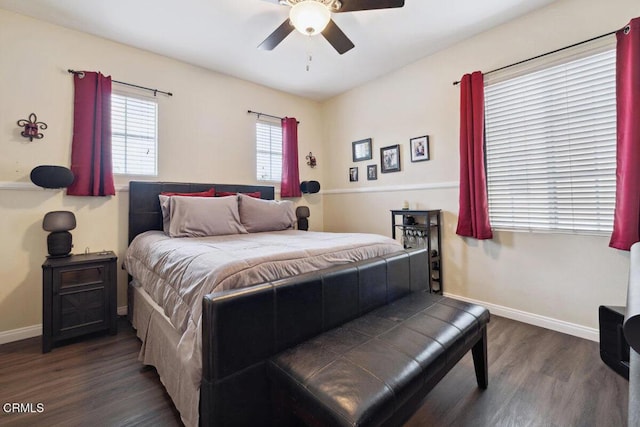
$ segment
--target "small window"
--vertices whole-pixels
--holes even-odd
[[[493,228],[597,234],[611,233],[615,203],[616,165],[616,123],[615,50],[609,50],[490,85],[485,88],[486,146],[487,181],[490,219]]]
[[[269,181],[280,182],[282,169],[282,127],[280,122],[275,122],[259,119],[256,123],[256,163],[257,179],[261,181]]]
[[[134,97],[127,95],[113,93],[111,98],[112,110],[112,158],[114,174],[139,175],[157,176],[157,102],[154,100]]]

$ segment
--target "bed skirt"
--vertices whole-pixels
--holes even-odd
[[[129,285],[135,309],[132,314],[131,321],[142,344],[138,359],[145,365],[153,366],[157,371],[161,381],[177,409],[185,426],[189,427],[198,425],[199,413],[199,385],[194,385],[185,371],[178,352],[178,344],[180,340],[180,335],[173,327],[168,317],[164,315],[163,311],[142,288],[133,283]]]

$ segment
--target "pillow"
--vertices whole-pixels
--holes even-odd
[[[210,198],[211,197],[196,197],[172,196],[170,206],[170,222],[169,233],[170,237],[198,237],[248,233],[239,220],[238,203],[235,196]]]
[[[230,196],[234,196],[238,194],[243,194],[248,196],[251,197],[260,199],[261,197],[261,192],[257,191],[257,192],[244,193],[230,192],[218,192],[217,191],[216,196],[221,197]]]
[[[169,235],[170,217],[170,201],[172,197],[160,194],[159,196],[160,205],[162,213],[163,223],[163,230],[165,234]]]
[[[170,197],[173,196],[205,197],[215,197],[215,188],[213,187],[206,191],[190,193],[170,192],[161,192],[159,196],[160,203],[163,219],[163,230],[165,234],[169,235],[170,220]]]
[[[294,212],[292,201],[280,201],[256,199],[243,194],[238,195],[240,220],[248,232],[278,231],[292,228],[296,219]]]
[[[178,196],[201,197],[214,197],[215,195],[215,188],[213,187],[208,190],[200,192],[191,192],[187,193],[183,192],[161,192],[160,195],[169,196]]]

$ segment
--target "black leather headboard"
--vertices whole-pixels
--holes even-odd
[[[243,193],[260,192],[262,199],[273,200],[275,191],[273,186],[246,185],[234,184],[177,183],[173,182],[154,182],[133,181],[129,182],[129,243],[140,233],[151,230],[162,230],[162,215],[158,195],[163,192],[199,192],[208,190],[214,186],[217,192],[239,192]]]

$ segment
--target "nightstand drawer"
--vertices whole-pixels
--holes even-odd
[[[56,290],[61,290],[66,288],[104,283],[105,279],[104,266],[103,264],[99,264],[95,265],[90,265],[79,268],[59,270],[59,280],[55,281],[54,285]]]

